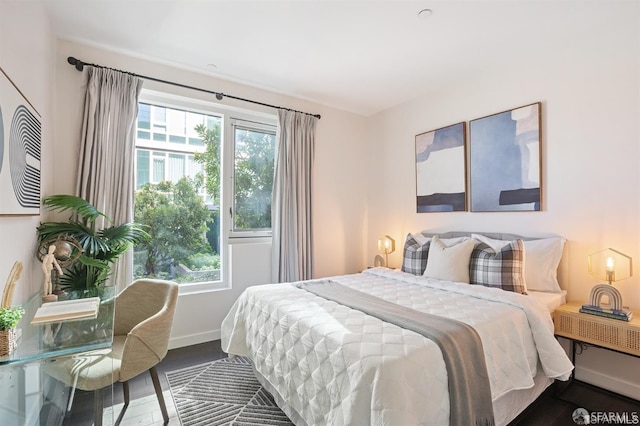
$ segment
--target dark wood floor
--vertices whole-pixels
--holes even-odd
[[[558,383],[558,386],[552,386],[531,405],[528,409],[512,422],[510,426],[541,426],[545,425],[552,426],[576,425],[572,417],[574,411],[578,408],[585,408],[589,413],[596,412],[611,412],[630,415],[633,413],[640,414],[640,402],[578,381],[574,381],[567,385]]]
[[[640,412],[640,402],[605,391],[580,382],[575,381],[558,395],[557,389],[551,387],[533,404],[513,422],[511,426],[568,426],[577,424],[572,420],[572,414],[576,408],[586,408],[589,412],[597,411],[625,413]],[[157,368],[163,389],[168,390],[169,388],[164,372],[175,370],[216,360],[227,356],[221,351],[220,340],[187,347],[171,350]],[[91,425],[93,417],[92,393],[77,391],[72,412],[66,417],[64,425]],[[154,389],[148,374],[143,374],[130,381],[131,400],[154,396]],[[122,387],[116,383],[113,399],[115,404],[121,404],[123,400]],[[137,424],[141,422],[128,421],[126,414],[120,425]],[[148,407],[160,411],[155,400],[151,400]],[[170,425],[175,424],[173,419]]]

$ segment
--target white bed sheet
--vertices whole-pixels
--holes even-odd
[[[449,405],[446,370],[440,350],[435,343],[425,337],[316,296],[287,283],[250,287],[239,297],[222,324],[222,346],[227,353],[251,357],[258,373],[268,381],[276,399],[286,403],[286,412],[300,424],[316,425],[367,424],[414,424],[447,425],[449,421]],[[435,280],[376,267],[359,274],[330,278],[336,282],[410,308],[459,320],[473,326],[482,339],[494,402],[514,390],[535,388],[534,378],[541,364],[545,377],[566,379],[573,368],[564,351],[553,337],[553,326],[547,307],[535,298],[485,287]]]
[[[566,303],[566,290],[562,290],[562,292],[558,293],[544,292],[527,290],[528,295],[536,299],[546,306],[550,313],[552,313],[558,307]]]
[[[534,386],[528,389],[520,389],[509,392],[493,402],[496,426],[502,426],[507,425],[519,415],[539,397],[547,388],[553,384],[553,379],[549,379],[543,374],[538,374],[534,379]]]

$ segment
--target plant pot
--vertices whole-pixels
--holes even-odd
[[[4,356],[8,355],[16,348],[17,342],[16,329],[14,328],[4,330],[0,330],[0,356]]]

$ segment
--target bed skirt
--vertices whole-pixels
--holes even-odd
[[[543,374],[538,374],[534,379],[534,386],[529,389],[514,390],[507,393],[497,399],[493,404],[495,422],[496,426],[506,426],[525,410],[529,406],[550,386],[554,383],[554,380],[548,378]],[[269,382],[254,368],[254,373],[257,379],[261,384],[273,397],[276,403],[296,426],[309,426],[280,396]]]

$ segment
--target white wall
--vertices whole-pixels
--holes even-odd
[[[51,193],[74,193],[75,172],[79,146],[79,137],[85,77],[66,62],[69,55],[87,62],[99,64],[140,74],[225,93],[322,115],[317,127],[314,172],[313,214],[315,262],[315,275],[319,277],[355,272],[362,268],[363,256],[362,243],[365,231],[363,223],[366,195],[366,162],[362,160],[364,149],[365,119],[355,115],[286,96],[216,79],[210,76],[179,69],[67,41],[58,41],[55,59],[57,106],[55,116],[57,124],[55,158],[55,182]],[[192,295],[180,295],[170,346],[177,347],[219,338],[219,331],[222,320],[241,291],[248,286],[270,282],[270,244],[236,244],[231,249],[232,289]],[[145,82],[144,88],[213,101],[212,95],[158,83]],[[255,108],[260,111],[275,111],[250,104],[225,99],[220,103],[245,108]]]
[[[25,2],[0,2],[0,66],[33,105],[41,116],[42,132],[42,153],[41,170],[43,193],[51,189],[54,180],[52,155],[54,148],[53,140],[54,130],[52,89],[54,77],[52,69],[54,39],[51,33],[48,19],[42,5]],[[0,246],[0,292],[4,291],[4,286],[14,262],[19,261],[23,263],[24,269],[15,291],[13,305],[22,303],[42,287],[42,275],[39,262],[34,258],[37,247],[36,228],[40,221],[40,216],[0,216],[0,235],[2,239]],[[3,167],[8,169],[9,159],[5,155]]]
[[[51,34],[48,19],[42,6],[25,2],[8,2],[0,1],[0,66],[21,91],[41,116],[41,126],[42,157],[41,166],[42,186],[43,192],[52,186],[53,170],[51,155],[53,148],[54,121],[52,117],[53,94],[52,85],[54,75],[52,67],[54,39]],[[14,262],[21,261],[24,268],[13,295],[13,305],[20,305],[41,289],[43,281],[40,264],[35,257],[37,246],[36,228],[41,220],[39,215],[33,216],[0,216],[0,295],[4,290],[5,284]],[[5,388],[0,394],[1,420],[11,422],[13,411],[5,409],[21,403],[27,419],[35,422],[43,402],[34,396],[22,401],[22,397],[15,392],[8,391],[10,385],[18,386],[22,374],[28,388],[37,390],[40,383],[39,367],[31,365],[17,372],[10,368],[3,369],[1,381]],[[9,169],[9,159],[5,156],[2,164],[3,172]],[[23,322],[31,319],[24,317],[18,325],[19,329]],[[0,203],[6,194],[0,194]],[[4,105],[0,97],[0,108]],[[8,123],[4,123],[5,129]]]
[[[401,265],[402,243],[406,234],[424,229],[505,232],[527,235],[556,232],[568,239],[569,273],[568,300],[584,301],[598,280],[587,273],[587,255],[611,246],[640,261],[640,177],[638,171],[640,167],[640,11],[638,3],[626,2],[611,8],[598,31],[582,32],[572,27],[572,21],[568,18],[565,38],[546,48],[544,54],[514,63],[513,58],[505,57],[503,71],[489,75],[469,64],[466,80],[454,87],[443,87],[441,91],[382,112],[369,120],[370,161],[369,216],[367,258],[374,259],[378,235],[389,234],[397,239],[400,248],[389,260],[396,266]],[[537,101],[542,102],[543,211],[511,213],[416,213],[415,197],[414,136],[420,133],[499,112]],[[635,384],[634,397],[640,399],[640,371],[637,358],[607,366],[606,375],[618,375]],[[640,311],[640,272],[631,278],[614,284],[622,292],[624,303]],[[612,359],[604,352],[589,348],[590,365],[577,374],[591,379]]]

